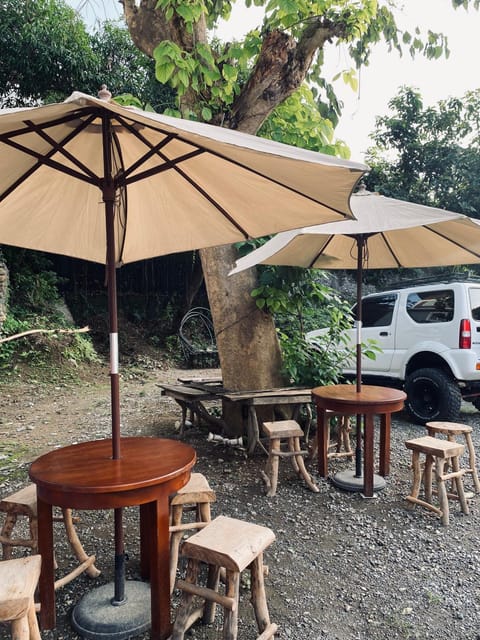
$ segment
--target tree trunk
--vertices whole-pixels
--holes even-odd
[[[250,293],[256,284],[256,270],[249,270],[228,278],[228,273],[238,256],[234,246],[227,245],[202,250],[201,255],[208,296],[213,317],[224,387],[231,390],[247,391],[284,386],[285,382],[281,374],[281,354],[273,320],[270,315],[257,308]],[[245,417],[242,413],[242,408],[235,403],[224,403],[223,412],[226,434],[230,437],[241,435],[244,431]],[[259,422],[273,419],[271,408],[261,407],[262,413],[259,417]]]
[[[237,257],[236,249],[232,246],[201,250],[202,263],[217,341],[224,386],[232,390],[252,390],[285,385],[280,373],[281,365],[281,354],[273,320],[270,316],[257,309],[250,293],[257,283],[254,270],[229,278],[228,273]],[[224,115],[224,126],[254,134],[272,111],[302,84],[316,51],[338,33],[339,26],[320,17],[307,25],[299,40],[276,29],[266,33],[260,53],[251,74],[234,103]],[[123,0],[125,16],[133,40],[144,53],[151,56],[156,45],[164,39],[169,39],[185,50],[190,50],[194,42],[207,42],[204,18],[200,20],[192,34],[182,30],[178,17],[168,22],[161,10],[156,8],[156,0]],[[228,417],[229,436],[241,432],[241,416],[234,417],[231,413]],[[181,109],[189,106],[196,97],[190,92],[182,98]]]

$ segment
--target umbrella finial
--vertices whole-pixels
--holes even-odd
[[[111,98],[111,94],[108,89],[106,84],[102,84],[100,90],[98,91],[98,95],[99,99],[106,101],[109,101]]]

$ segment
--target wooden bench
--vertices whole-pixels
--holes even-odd
[[[205,391],[183,384],[174,385],[161,384],[157,385],[161,388],[161,395],[173,398],[178,403],[181,408],[181,420],[180,424],[179,435],[183,436],[186,427],[187,415],[189,413],[191,422],[193,424],[208,413],[207,409],[204,407],[203,402],[213,400],[218,400],[218,396],[209,391]]]

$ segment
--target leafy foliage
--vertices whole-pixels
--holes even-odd
[[[416,90],[404,87],[389,104],[392,113],[378,119],[373,137],[376,145],[368,151],[367,160],[372,170],[366,178],[367,187],[372,190],[378,190],[386,195],[455,211],[480,218],[480,90],[468,92],[461,98],[448,98],[431,107],[424,108],[421,96]]]
[[[0,22],[2,26],[2,37],[0,41],[0,105],[5,106],[18,106],[61,101],[73,91],[78,90],[95,95],[102,84],[106,83],[113,95],[130,94],[138,100],[139,107],[145,108],[149,105],[160,111],[175,105],[173,91],[156,80],[154,62],[140,51],[133,43],[125,26],[115,22],[106,22],[92,34],[88,33],[84,24],[73,9],[62,0],[0,0]]]
[[[287,267],[262,267],[258,287],[251,291],[258,307],[274,315],[282,352],[284,372],[292,383],[302,385],[332,384],[338,381],[342,367],[346,360],[353,356],[352,351],[347,347],[343,331],[351,326],[351,317],[349,304],[338,296],[330,287],[321,283],[322,273]],[[320,326],[328,327],[328,332],[322,339],[318,349],[305,341],[305,333]]]
[[[16,106],[20,104],[31,104],[39,101],[52,102],[78,88],[82,88],[89,73],[94,69],[95,59],[89,44],[89,38],[83,22],[79,19],[74,10],[61,0],[38,0],[34,1],[2,0],[0,4],[0,22],[2,26],[2,37],[0,43],[0,92],[3,106]]]

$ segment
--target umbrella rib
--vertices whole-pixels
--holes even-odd
[[[402,265],[395,252],[392,246],[389,242],[385,236],[383,232],[380,234],[386,246],[392,257],[395,261],[398,269],[402,266]],[[376,234],[371,234],[374,235]]]
[[[438,236],[450,242],[456,246],[476,257],[480,257],[480,253],[473,250],[463,245],[447,236],[429,225],[425,225],[425,227]]]
[[[332,237],[331,235],[323,246],[321,251],[317,252],[313,259],[310,262],[307,268],[313,268],[315,263],[321,256],[332,241],[333,239],[333,234]]]
[[[167,139],[154,146],[134,129],[134,133],[150,150],[126,170],[122,177],[116,180],[116,187],[130,184],[167,170],[172,169],[176,171],[213,206],[247,239],[249,238],[248,232],[217,202],[203,189],[190,178],[178,165],[179,164],[206,152],[205,150],[198,146],[195,150],[173,160],[168,158],[161,152],[161,148],[178,136],[167,134]],[[156,155],[163,160],[163,164],[135,175],[128,179],[125,176],[129,175],[137,167],[153,155]],[[128,122],[123,122],[118,117],[118,121],[131,130]]]
[[[60,145],[65,145],[79,133],[79,131],[88,126],[94,116],[93,116],[82,122],[82,126],[74,130],[59,143],[56,142],[45,133],[42,128],[29,121],[24,122],[29,126],[20,130],[13,132],[8,136],[4,135],[0,136],[0,142],[36,159],[38,164],[31,167],[0,195],[0,203],[24,181],[44,164],[76,178],[98,186],[100,179],[85,166],[61,148]],[[33,132],[46,140],[52,147],[47,154],[41,154],[31,149],[10,138],[29,132]],[[51,159],[51,157],[55,152],[59,152],[68,157],[80,168],[88,175],[82,174]],[[55,124],[71,121],[73,118],[64,118],[53,123]]]
[[[53,147],[49,154],[50,155],[55,152],[59,153],[69,160],[82,170],[95,181],[98,181],[98,176],[85,165],[82,163],[74,156],[64,148],[64,145],[76,136],[80,132],[81,128],[75,129],[73,136],[68,136],[60,142],[57,142],[48,135],[41,127],[29,122],[30,125],[35,132]],[[89,125],[86,122],[84,128]]]
[[[197,143],[179,133],[166,132],[161,126],[153,126],[145,123],[145,127],[161,132],[170,137],[170,141],[176,139],[190,146],[194,146],[198,149],[198,153],[208,153],[224,161],[241,168],[252,174],[268,180],[270,183],[278,185],[292,193],[298,194],[304,198],[326,207],[339,214],[344,218],[346,217],[344,212],[330,204],[327,204],[323,201],[308,195],[295,188],[288,186],[283,182],[254,169],[215,150],[203,148]],[[118,121],[130,130],[134,129],[134,134],[148,146],[151,146],[145,138],[125,120],[121,116],[117,116]],[[184,161],[193,156],[186,154],[173,162],[176,164]],[[146,172],[140,175],[147,178],[151,173]],[[131,174],[131,168],[127,171]]]

